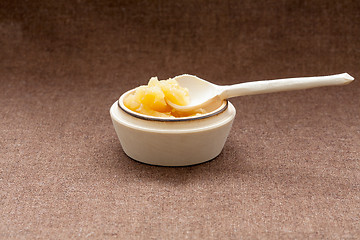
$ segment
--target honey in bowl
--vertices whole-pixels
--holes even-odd
[[[190,102],[190,98],[188,89],[184,88],[179,85],[175,79],[162,80],[158,80],[157,77],[153,77],[149,80],[148,85],[140,86],[135,89],[133,93],[129,94],[124,100],[124,105],[129,109],[135,112],[146,115],[155,117],[176,118],[194,116],[204,114],[208,111],[202,108],[194,110],[195,111],[185,113],[177,111],[167,104],[167,100],[181,106],[185,106]]]

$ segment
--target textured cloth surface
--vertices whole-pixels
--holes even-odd
[[[0,6],[0,239],[240,239],[360,239],[360,67],[360,1],[354,1],[128,1],[96,0],[58,1],[17,1],[2,0]],[[218,84],[229,84],[266,79],[337,74],[344,71],[357,79],[350,85],[236,98],[231,100],[237,110],[237,115],[222,153],[213,161],[192,167],[172,168],[150,166],[133,161],[123,153],[110,119],[109,108],[123,92],[145,83],[153,76],[164,79],[184,73],[193,74]]]

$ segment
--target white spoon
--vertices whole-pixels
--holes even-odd
[[[182,112],[190,112],[200,108],[203,108],[212,104],[218,103],[226,99],[239,96],[260,94],[284,91],[297,90],[334,85],[344,85],[349,83],[355,79],[347,73],[334,75],[315,77],[308,77],[292,78],[273,80],[269,80],[249,82],[232,85],[224,85],[222,86],[211,83],[195,76],[186,74],[178,76],[174,78],[179,84],[179,85],[188,89],[191,101],[187,106],[180,106],[171,102],[167,99],[167,103],[176,110]]]

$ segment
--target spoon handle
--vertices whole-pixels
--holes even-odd
[[[239,96],[260,94],[277,92],[294,90],[298,90],[319,87],[337,85],[344,85],[349,83],[355,79],[347,73],[343,73],[341,74],[334,75],[315,77],[308,77],[292,78],[273,80],[269,80],[249,82],[226,86],[222,86],[222,93],[220,94],[223,99]]]

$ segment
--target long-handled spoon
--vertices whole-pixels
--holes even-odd
[[[168,100],[167,103],[176,110],[182,112],[190,112],[195,110],[226,99],[239,96],[260,94],[294,90],[298,90],[319,87],[337,85],[344,85],[351,82],[355,79],[347,73],[334,75],[315,77],[308,77],[292,78],[273,80],[256,81],[224,86],[216,85],[192,75],[185,74],[175,77],[180,86],[187,88],[189,91],[191,101],[188,105],[182,106],[177,105]]]

